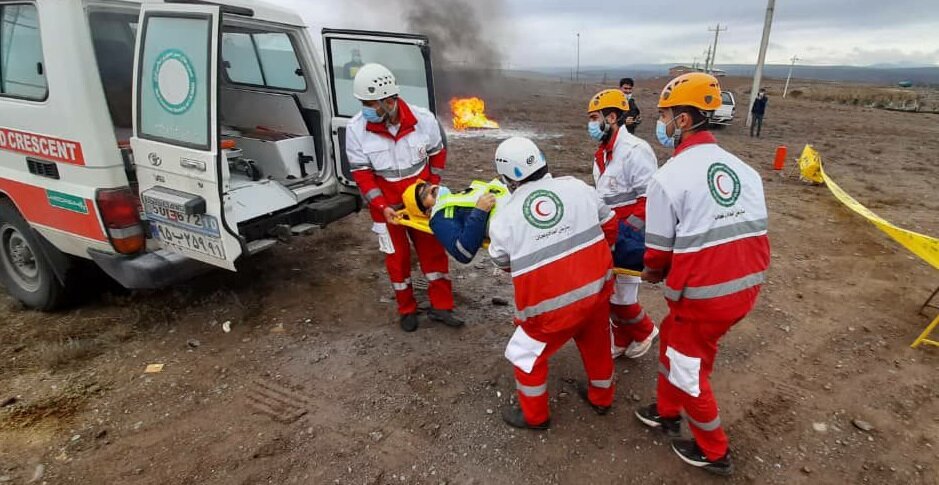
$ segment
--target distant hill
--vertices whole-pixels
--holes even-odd
[[[939,85],[939,66],[926,67],[882,66],[874,67],[846,66],[820,66],[796,65],[793,71],[793,78],[827,81],[838,81],[890,85],[894,85],[901,81],[911,81],[916,85]],[[674,64],[640,64],[617,67],[609,66],[589,66],[581,69],[581,77],[593,80],[601,79],[605,76],[609,80],[617,79],[624,76],[643,78],[665,76]],[[753,76],[754,66],[741,64],[718,64],[717,68],[724,70],[729,76]],[[764,76],[771,78],[786,78],[790,65],[765,65]],[[544,68],[530,70],[548,75],[567,77],[571,75],[571,68]]]

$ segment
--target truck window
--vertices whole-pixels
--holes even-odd
[[[297,91],[306,91],[306,85],[294,47],[288,35],[284,33],[248,31],[227,31],[223,33],[222,48],[222,56],[227,77],[232,83]]]
[[[35,100],[45,100],[48,92],[36,6],[29,4],[0,5],[0,68],[0,95]]]
[[[138,15],[112,12],[93,11],[89,16],[92,37],[98,69],[112,121],[114,126],[128,129],[132,127],[132,97],[134,52]]]
[[[154,15],[147,18],[141,30],[143,37],[143,50],[139,64],[140,86],[138,113],[137,135],[143,138],[205,150],[210,149],[210,85],[206,82],[210,77],[210,37],[212,26],[209,18],[184,18]]]
[[[727,105],[733,105],[734,101],[732,95],[728,92],[722,92],[721,94],[722,100],[722,104]]]
[[[428,79],[424,57],[419,46],[411,44],[355,39],[333,39],[330,43],[328,58],[331,63],[333,79],[331,84],[334,91],[336,113],[340,116],[351,117],[361,110],[362,105],[353,95],[352,87],[355,74],[362,65],[369,63],[380,63],[392,71],[401,90],[401,97],[411,104],[426,108],[430,107],[428,96]]]

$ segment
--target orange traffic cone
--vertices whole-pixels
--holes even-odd
[[[784,145],[779,145],[776,149],[773,167],[775,171],[779,171],[783,169],[785,164],[785,160],[787,155],[787,147]]]

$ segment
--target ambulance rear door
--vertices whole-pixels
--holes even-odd
[[[359,68],[364,64],[377,63],[384,65],[394,73],[401,91],[400,95],[407,103],[425,108],[436,113],[436,107],[429,39],[425,35],[349,30],[323,29],[324,50],[333,114],[331,129],[334,149],[338,151],[334,158],[339,179],[343,184],[354,186],[345,148],[345,133],[349,120],[362,109],[361,102],[353,96],[353,80]]]
[[[134,67],[134,97],[132,150],[134,155],[142,206],[153,238],[164,248],[218,267],[235,270],[235,261],[243,252],[243,241],[226,219],[228,168],[219,138],[218,111],[218,89],[221,12],[219,5],[154,4],[144,3],[140,13]]]

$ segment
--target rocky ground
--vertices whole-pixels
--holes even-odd
[[[405,334],[397,328],[392,295],[366,214],[360,214],[247,261],[237,274],[217,272],[164,291],[125,293],[98,281],[89,302],[63,313],[44,314],[25,311],[5,298],[0,318],[0,483],[478,483],[709,483],[719,481],[680,463],[660,435],[647,431],[632,416],[632,409],[653,398],[656,367],[653,355],[617,364],[616,404],[610,416],[597,416],[576,397],[573,383],[584,377],[576,350],[569,345],[553,360],[549,382],[554,427],[546,433],[519,432],[502,425],[498,410],[513,400],[513,376],[501,353],[511,333],[511,307],[494,304],[511,298],[511,284],[482,254],[469,266],[451,265],[459,309],[469,324],[458,331],[423,321],[417,333]],[[939,348],[908,348],[930,318],[916,312],[938,282],[937,272],[838,203],[825,188],[801,183],[791,160],[807,142],[821,150],[829,174],[861,202],[902,227],[939,235],[939,205],[934,184],[939,174],[939,115],[901,113],[779,97],[779,85],[770,81],[770,102],[762,139],[748,138],[742,120],[715,133],[723,145],[763,173],[771,216],[772,270],[756,310],[724,339],[713,380],[738,467],[731,483],[939,483]],[[542,80],[500,79],[479,87],[503,132],[451,135],[448,183],[455,187],[492,174],[490,159],[500,137],[520,131],[537,137],[556,173],[589,178],[593,145],[586,136],[584,106],[597,87]],[[637,95],[646,117],[639,134],[653,143],[655,90],[666,80],[642,80]],[[658,321],[666,310],[658,288],[642,287],[641,300]],[[791,161],[781,175],[770,170],[774,148],[787,144]],[[745,80],[724,80],[745,104]],[[146,365],[165,364],[160,373],[144,373]]]

